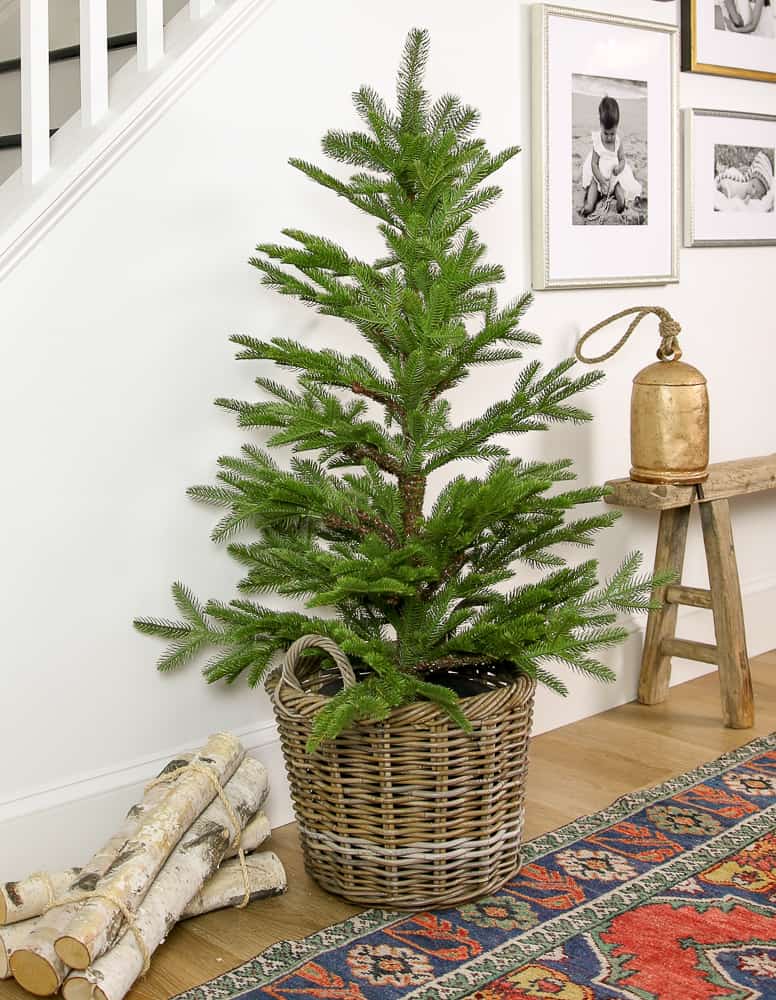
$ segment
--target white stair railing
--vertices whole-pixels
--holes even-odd
[[[81,120],[84,127],[90,127],[98,123],[108,110],[108,93],[107,0],[80,0],[80,24]]]
[[[163,0],[137,0],[137,53],[138,67],[141,72],[148,72],[160,61],[164,53]]]
[[[106,7],[110,0],[80,0],[81,110],[60,125],[51,139],[49,108],[48,0],[20,0],[20,30],[22,129],[22,167],[0,185],[0,282],[115,163],[119,160],[255,19],[272,4],[274,0],[187,0],[165,26],[163,22],[163,0],[135,0],[137,11],[138,56],[109,75]]]
[[[22,171],[25,184],[31,185],[36,183],[49,171],[50,161],[49,61],[48,28],[48,0],[22,0],[20,12],[21,100]]]
[[[50,141],[49,85],[48,0],[20,0],[20,34],[22,129],[22,163],[23,181],[26,186],[35,185],[45,177],[51,166]],[[109,110],[107,0],[80,0],[80,57],[81,123],[88,128],[97,125]],[[136,0],[137,38],[137,67],[140,72],[151,72],[165,56],[163,0]],[[188,6],[191,19],[196,21],[205,18],[216,7],[216,0],[189,0]]]

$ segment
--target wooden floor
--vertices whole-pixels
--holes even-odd
[[[776,651],[760,657],[752,664],[757,718],[754,729],[743,731],[724,729],[721,724],[718,681],[715,673],[672,689],[668,703],[650,708],[632,703],[537,737],[532,741],[525,837],[531,838],[605,806],[622,793],[656,784],[714,758],[757,737],[776,730]],[[128,1000],[168,1000],[179,992],[202,983],[243,962],[278,940],[302,937],[356,913],[358,909],[320,890],[305,874],[293,824],[275,831],[268,846],[277,852],[288,870],[289,890],[285,896],[259,902],[242,911],[224,911],[192,920],[176,928],[155,956],[149,975],[129,993]],[[28,995],[11,982],[0,983],[0,1000],[21,1000]]]

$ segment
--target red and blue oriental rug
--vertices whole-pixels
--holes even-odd
[[[372,910],[302,940],[277,944],[253,960],[210,983],[182,994],[179,1000],[419,1000],[743,1000],[776,997],[776,738],[773,734],[657,787],[624,796],[602,812],[587,816],[525,845],[522,869],[499,893],[456,908],[412,915]]]

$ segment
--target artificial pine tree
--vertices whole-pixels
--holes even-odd
[[[262,244],[251,261],[269,287],[350,324],[364,341],[365,354],[348,355],[279,337],[266,342],[242,335],[231,337],[241,349],[236,357],[259,362],[261,402],[219,399],[216,404],[234,411],[242,428],[271,428],[267,447],[290,446],[300,456],[284,469],[262,447],[246,443],[240,456],[219,459],[218,485],[194,487],[191,497],[226,509],[213,534],[247,570],[239,589],[246,596],[272,592],[337,611],[334,618],[267,608],[247,597],[202,605],[178,582],[172,589],[182,622],[146,617],[135,622],[140,631],[172,640],[158,664],[162,671],[180,666],[209,646],[220,650],[204,669],[208,681],[233,681],[245,670],[253,686],[291,642],[310,632],[334,638],[359,670],[360,683],[335,695],[316,721],[312,744],[334,737],[358,718],[380,719],[397,707],[423,698],[436,702],[466,727],[451,677],[487,669],[534,677],[563,694],[567,688],[545,665],[555,662],[606,682],[614,675],[594,654],[625,639],[617,611],[649,608],[654,580],[637,575],[641,557],[631,554],[606,586],[598,586],[596,560],[568,566],[557,545],[591,546],[596,533],[614,523],[615,511],[569,520],[572,508],[602,500],[604,488],[556,488],[574,479],[570,460],[527,462],[510,454],[505,436],[546,430],[550,423],[587,421],[589,415],[568,401],[600,380],[599,371],[572,376],[573,359],[544,371],[536,360],[521,368],[509,398],[493,403],[477,418],[454,424],[448,398],[476,366],[517,363],[540,340],[520,327],[531,296],[500,305],[494,287],[505,279],[502,267],[485,262],[486,249],[471,224],[474,214],[493,204],[501,193],[490,177],[520,151],[515,146],[493,155],[474,134],[480,115],[450,94],[432,102],[422,83],[430,44],[426,31],[413,30],[404,46],[394,111],[370,88],[362,87],[353,98],[365,132],[330,131],[322,141],[327,156],[357,169],[347,181],[310,163],[292,158],[291,165],[374,219],[386,250],[375,262],[358,259],[331,240],[296,229],[283,230],[289,245]],[[481,477],[452,476],[433,504],[426,498],[429,476],[463,459],[478,459],[485,465]],[[288,388],[266,375],[267,361],[297,372],[298,389]],[[519,564],[548,571],[539,582],[514,584]],[[231,540],[243,528],[253,534],[249,541]]]

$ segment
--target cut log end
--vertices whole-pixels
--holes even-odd
[[[73,973],[66,981],[62,989],[62,994],[65,1000],[108,1000],[102,989],[85,978]]]
[[[75,938],[68,936],[64,936],[57,939],[55,945],[55,949],[58,955],[65,965],[73,969],[84,970],[88,968],[92,960],[87,947],[80,941]]]
[[[0,893],[0,926],[5,925],[8,919],[8,908],[3,893]]]
[[[60,980],[57,972],[48,961],[31,951],[22,949],[13,953],[10,959],[11,972],[19,985],[24,989],[37,996],[49,996],[56,993],[60,985]]]
[[[0,939],[0,980],[4,980],[9,978],[11,974],[8,951],[1,936]]]

